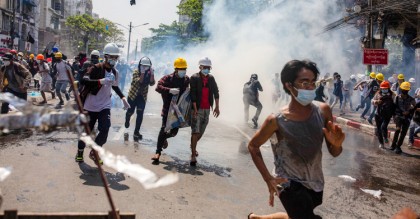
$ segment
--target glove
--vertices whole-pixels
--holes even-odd
[[[179,94],[180,90],[179,92],[179,88],[171,88],[169,91],[169,93],[174,94],[172,95],[176,95]]]
[[[99,81],[101,85],[108,85],[109,86],[113,84],[113,81],[108,78],[102,78],[104,79],[100,79]]]
[[[127,100],[125,99],[127,98],[123,98],[122,101],[123,105],[124,105],[123,109],[126,110],[130,108],[131,108],[131,107]]]

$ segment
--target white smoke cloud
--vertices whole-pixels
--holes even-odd
[[[189,76],[198,71],[198,60],[202,57],[206,56],[212,59],[213,63],[212,73],[216,78],[221,94],[221,117],[242,121],[242,88],[244,83],[248,81],[252,73],[257,73],[264,89],[260,96],[264,107],[261,119],[274,110],[271,101],[273,87],[271,80],[276,72],[280,73],[285,63],[293,59],[309,59],[317,63],[321,73],[331,72],[339,72],[345,80],[353,73],[364,72],[363,66],[355,63],[349,63],[344,55],[344,45],[348,43],[350,29],[339,30],[321,34],[324,27],[328,24],[344,16],[343,12],[338,8],[335,1],[323,0],[300,0],[296,1],[288,0],[281,1],[258,13],[245,15],[231,7],[226,7],[227,3],[234,5],[230,0],[215,0],[213,4],[207,7],[204,22],[206,30],[210,33],[210,39],[203,45],[191,48],[178,55],[186,58],[189,64]],[[358,47],[358,42],[353,40],[353,44]],[[241,1],[237,0],[236,4],[241,4]]]

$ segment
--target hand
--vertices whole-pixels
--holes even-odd
[[[270,179],[266,181],[269,192],[269,204],[272,208],[274,205],[274,195],[278,196],[280,195],[278,190],[277,185],[288,181],[287,179],[281,178],[277,178],[271,177]]]
[[[214,117],[217,118],[220,114],[219,107],[216,107],[213,112]]]
[[[198,114],[198,112],[195,108],[193,111],[193,118],[196,118]]]
[[[337,125],[335,125],[330,121],[328,121],[326,128],[323,128],[323,130],[326,140],[332,145],[336,147],[340,147],[342,144],[345,138],[345,134],[343,133],[341,128]]]
[[[169,93],[173,94],[171,95],[175,95],[179,94],[180,91],[179,88],[171,88],[169,91]]]
[[[124,105],[123,109],[126,110],[132,107],[130,105],[124,96],[122,99],[123,106]]]

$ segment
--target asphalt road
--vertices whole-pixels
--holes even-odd
[[[181,129],[178,136],[169,140],[169,146],[162,156],[160,165],[152,165],[150,158],[154,152],[161,119],[159,115],[160,101],[153,100],[147,104],[143,126],[141,130],[144,139],[138,143],[132,142],[132,127],[128,130],[130,137],[129,142],[124,142],[123,134],[127,131],[123,129],[124,115],[123,110],[112,110],[112,126],[108,140],[104,147],[115,154],[127,156],[130,161],[140,164],[162,176],[171,171],[178,172],[181,181],[171,186],[150,190],[146,190],[136,181],[112,169],[105,167],[107,177],[116,206],[122,212],[135,212],[138,218],[245,218],[251,212],[259,214],[284,211],[280,201],[276,200],[274,209],[268,206],[268,195],[266,185],[255,167],[247,150],[248,139],[255,131],[247,125],[211,118],[206,134],[198,146],[198,167],[192,169],[189,165],[190,128]],[[13,171],[10,177],[0,184],[4,199],[0,211],[7,209],[36,212],[107,212],[110,208],[93,162],[85,156],[85,163],[79,165],[73,161],[77,148],[77,135],[69,130],[63,129],[52,133],[17,132],[4,136],[0,136],[0,167],[13,166]],[[386,150],[379,149],[375,138],[350,129],[344,129],[347,135],[342,155],[336,158],[331,157],[324,146],[323,166],[326,183],[323,204],[314,211],[325,218],[388,218],[403,207],[410,207],[420,212],[420,157],[408,154],[398,155]],[[262,148],[264,159],[269,168],[273,167],[273,159],[270,146],[267,142]],[[380,200],[361,191],[361,189],[383,190]],[[358,179],[353,183],[344,181],[337,175],[348,175]]]

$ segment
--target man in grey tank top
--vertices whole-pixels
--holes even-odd
[[[312,102],[315,98],[316,82],[319,72],[315,63],[305,60],[292,60],[285,65],[281,73],[281,82],[286,93],[292,96],[289,105],[281,109],[279,113],[270,115],[249,143],[248,148],[255,164],[267,185],[269,192],[269,204],[273,207],[274,195],[278,195],[287,213],[278,213],[270,216],[274,218],[308,219],[321,217],[314,214],[313,210],[322,203],[324,180],[322,169],[322,144],[325,137],[329,153],[336,158],[342,151],[342,146],[345,136],[340,127],[332,123],[333,119],[331,109],[327,104],[319,102]],[[271,137],[275,168],[273,176],[268,170],[263,160],[260,149],[261,145]],[[249,218],[258,217],[254,214],[250,214]]]

